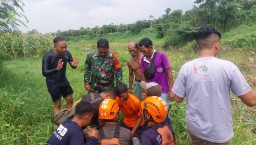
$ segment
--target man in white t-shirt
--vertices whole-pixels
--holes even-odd
[[[216,30],[212,28],[202,28],[197,33],[197,40],[199,52],[199,58],[193,60],[183,65],[179,73],[172,89],[173,93],[169,99],[174,100],[177,102],[182,102],[185,97],[187,98],[186,119],[186,123],[189,133],[192,145],[212,145],[217,143],[219,145],[230,145],[233,136],[232,123],[232,118],[230,98],[230,90],[243,101],[246,105],[251,106],[256,105],[256,88],[252,92],[250,87],[236,65],[229,61],[220,59],[215,57],[218,53],[220,49],[220,42],[221,34]],[[256,85],[256,80],[254,79],[252,84]]]

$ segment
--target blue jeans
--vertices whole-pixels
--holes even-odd
[[[161,96],[160,96],[167,104],[168,109],[168,113],[165,119],[164,123],[165,123],[171,126],[171,122],[169,114],[169,105],[170,107],[169,102],[169,97],[168,93],[161,93]]]

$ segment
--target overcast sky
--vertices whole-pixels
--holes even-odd
[[[183,12],[192,8],[195,0],[22,0],[25,4],[24,8],[25,14],[29,21],[27,25],[28,28],[23,27],[19,28],[24,32],[34,29],[42,33],[52,32],[56,32],[57,30],[61,30],[78,29],[82,27],[86,28],[89,27],[101,26],[105,24],[110,24],[112,23],[117,25],[122,24],[126,24],[133,23],[139,20],[149,19],[150,14],[156,18],[157,18],[163,15],[168,7],[172,10],[181,9],[183,10]]]

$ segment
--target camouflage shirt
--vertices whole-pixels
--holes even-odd
[[[85,85],[90,85],[93,91],[102,92],[105,88],[114,86],[114,77],[116,80],[116,84],[118,84],[122,82],[122,68],[120,63],[116,55],[117,54],[113,52],[109,52],[107,56],[105,57],[100,56],[98,50],[93,50],[88,54],[85,62],[84,81]]]

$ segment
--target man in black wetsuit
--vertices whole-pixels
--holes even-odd
[[[73,69],[75,69],[79,63],[78,59],[73,59],[71,53],[67,50],[67,46],[66,41],[64,38],[60,37],[56,37],[53,41],[54,45],[54,49],[47,52],[43,58],[42,65],[42,72],[44,77],[46,77],[46,85],[47,83],[48,90],[51,95],[52,99],[54,103],[54,113],[58,112],[60,110],[61,102],[61,97],[62,95],[65,99],[67,106],[67,108],[71,108],[73,104],[73,98],[72,96],[73,92],[72,88],[69,83],[69,82],[66,77],[66,69],[67,61]]]

